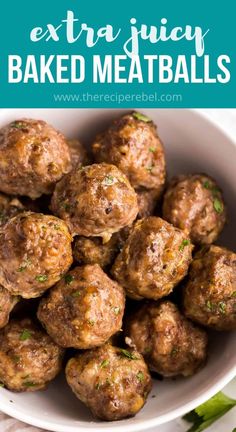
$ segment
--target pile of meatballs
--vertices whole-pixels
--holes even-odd
[[[221,190],[214,179],[205,174],[180,175],[167,182],[164,150],[155,125],[149,118],[138,112],[131,112],[115,120],[107,130],[95,137],[87,151],[78,140],[70,140],[42,120],[22,119],[10,123],[0,130],[0,384],[11,391],[30,392],[44,389],[64,368],[67,383],[80,401],[87,405],[96,418],[111,421],[133,416],[144,406],[152,385],[152,377],[191,376],[204,366],[207,358],[208,330],[227,331],[236,329],[236,254],[226,248],[214,245],[226,221],[226,209]]]

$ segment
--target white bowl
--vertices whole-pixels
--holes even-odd
[[[155,381],[150,397],[143,410],[134,418],[110,423],[95,421],[91,416],[87,408],[78,401],[67,386],[63,375],[50,385],[47,391],[41,392],[16,394],[0,388],[0,410],[27,423],[52,431],[61,432],[87,432],[91,430],[98,432],[105,431],[109,432],[122,431],[142,431],[164,423],[184,414],[209,398],[226,385],[236,374],[236,332],[234,333],[219,333],[212,337],[208,362],[205,368],[191,378],[174,380]],[[236,171],[235,167],[236,153],[236,144],[214,123],[204,116],[194,111],[188,110],[142,110],[157,123],[160,135],[165,145],[167,157],[167,164],[169,176],[178,173],[205,172],[216,178],[223,189],[229,210],[229,222],[219,242],[236,251],[236,231],[233,224],[236,219],[236,206],[234,201],[236,197]],[[40,109],[28,110],[0,110],[0,126],[21,117],[32,117],[46,120],[70,137],[79,137],[87,144],[94,135],[108,124],[111,119],[121,114],[119,110]]]

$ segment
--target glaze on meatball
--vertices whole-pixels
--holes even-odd
[[[4,225],[9,219],[19,213],[21,213],[25,210],[24,206],[17,198],[8,196],[4,194],[0,193],[0,227]]]
[[[46,290],[56,283],[69,268],[72,262],[71,236],[65,223],[61,220],[53,216],[46,215],[30,212],[26,212],[18,215],[11,219],[5,224],[0,233],[0,284],[8,290],[12,295],[19,295],[25,298],[31,298],[40,296]]]
[[[196,255],[190,267],[189,277],[184,292],[184,296],[183,300],[185,313],[187,317],[205,326],[218,330],[236,330],[236,254],[225,248],[213,245],[203,247]]]
[[[165,193],[163,207],[163,218],[179,228],[185,230],[190,237],[193,243],[200,244],[210,244],[216,240],[223,228],[226,220],[226,212],[221,191],[213,179],[206,175],[197,174],[195,175],[181,175],[173,179]]]
[[[160,139],[157,134],[155,125],[149,118],[137,112],[133,112],[125,115],[115,120],[109,128],[102,134],[98,135],[92,147],[95,158],[97,162],[107,162],[115,165],[126,174],[132,186],[136,189],[142,188],[151,189],[156,189],[160,197],[164,186],[166,173],[165,172],[165,160],[163,146]]]
[[[74,170],[62,179],[56,186],[52,199],[51,206],[53,213],[65,220],[71,231],[72,235],[80,235],[88,237],[97,236],[103,237],[104,242],[109,240],[113,233],[132,223],[136,217],[138,212],[137,197],[135,192],[124,174],[115,166],[106,164],[95,164],[83,168]]]
[[[48,297],[41,300],[38,312],[38,317],[50,336],[62,347],[71,347],[79,349],[89,349],[103,344],[114,334],[121,329],[125,302],[123,288],[109,278],[98,265],[85,265],[87,266],[76,267],[71,271],[54,287],[50,291]]]
[[[53,191],[54,185],[61,177],[71,169],[70,154],[67,143],[63,135],[42,120],[22,119],[11,123],[0,130],[0,190],[5,193],[15,195],[26,195],[33,199],[37,198],[43,194],[49,194]]]
[[[127,320],[126,333],[129,342],[143,355],[150,369],[166,377],[182,375],[187,376],[193,375],[200,367],[204,365],[206,360],[207,340],[206,332],[193,324],[183,316],[175,305],[169,301],[163,301],[161,302],[150,302],[144,305]]]
[[[136,222],[122,250],[116,259],[112,269],[113,276],[126,290],[127,295],[132,298],[138,300],[144,298],[159,299],[169,294],[173,289],[184,277],[187,273],[191,258],[192,246],[188,237],[182,231],[160,218],[151,216]]]
[[[94,416],[103,420],[118,420],[133,416],[142,408],[151,389],[151,378],[146,365],[141,355],[135,350],[130,350],[121,349],[107,344],[99,348],[87,351],[78,355],[74,358],[70,359],[66,367],[66,378],[69,385],[77,397],[90,408]]]
[[[71,139],[67,141],[69,148],[71,159],[72,168],[84,166],[89,164],[90,160],[89,161],[89,157],[85,148],[79,140],[75,139]]]
[[[20,392],[30,392],[38,390],[45,389],[50,381],[52,381],[61,369],[62,364],[63,350],[56,345],[52,340],[42,329],[35,325],[31,319],[26,318],[21,320],[12,320],[5,328],[0,331],[0,381],[10,390]]]
[[[10,292],[0,285],[0,328],[3,328],[8,322],[10,313],[16,304],[19,300],[18,296],[13,296],[9,293]]]

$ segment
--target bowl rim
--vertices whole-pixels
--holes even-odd
[[[33,426],[55,432],[75,432],[79,430],[81,432],[86,432],[90,430],[96,430],[96,432],[102,432],[106,431],[110,432],[123,430],[125,426],[126,432],[135,432],[144,431],[154,427],[162,425],[184,415],[188,412],[194,409],[199,405],[205,402],[226,386],[232,379],[236,377],[236,363],[235,366],[231,368],[213,385],[207,390],[202,390],[199,395],[187,403],[167,413],[151,419],[146,419],[136,423],[124,424],[128,419],[118,422],[109,422],[105,425],[99,426],[99,423],[93,423],[93,426],[89,421],[87,425],[77,425],[75,421],[75,425],[66,425],[50,420],[50,421],[36,417],[32,414],[23,413],[12,404],[6,401],[0,401],[0,410],[4,413],[16,419]],[[236,146],[236,138],[206,110],[194,109],[182,109],[182,111],[186,111],[194,113],[198,117],[200,117],[211,124],[222,133]],[[12,111],[15,109],[0,109],[0,116],[6,112]],[[17,108],[16,111],[24,111],[24,109]],[[138,108],[141,111],[146,109]],[[74,109],[81,109],[75,107]],[[38,110],[36,108],[31,110]],[[155,110],[158,108],[152,108]]]

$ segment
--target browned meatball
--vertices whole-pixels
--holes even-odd
[[[114,334],[121,328],[125,302],[124,293],[122,287],[108,277],[102,270],[99,265],[88,265],[81,267],[76,267],[71,271],[54,287],[50,291],[48,297],[41,300],[38,312],[38,317],[50,336],[62,347],[73,347],[79,349],[86,349],[95,347],[103,344]]]
[[[187,272],[191,259],[192,246],[188,238],[185,233],[169,224],[169,223],[158,217],[149,217],[136,222],[122,250],[116,259],[112,269],[112,272],[115,278],[126,290],[128,296],[137,300],[145,298],[159,299],[169,294],[175,286],[183,279]]]
[[[87,152],[85,148],[79,140],[75,139],[71,139],[67,141],[69,148],[71,159],[72,168],[74,168],[77,166],[83,166],[88,165],[90,161]]]
[[[46,388],[48,383],[54,379],[61,369],[63,350],[57,346],[47,334],[40,328],[33,323],[29,318],[20,320],[12,320],[5,328],[0,331],[0,381],[10,390],[21,392],[25,391],[30,392]]]
[[[43,194],[51,194],[55,184],[62,176],[69,171],[71,167],[70,154],[67,143],[63,135],[45,122],[40,120],[25,119],[15,121],[4,127],[0,131],[0,190],[8,194],[17,195],[25,195],[34,199]]]
[[[163,146],[157,134],[155,125],[149,118],[137,112],[133,112],[125,115],[115,120],[111,126],[103,133],[98,136],[92,146],[95,159],[99,162],[107,162],[115,165],[126,174],[129,179],[132,186],[136,189],[140,188],[157,189],[160,195],[163,189],[165,181],[165,160]]]
[[[0,227],[4,225],[9,219],[19,213],[23,212],[24,210],[24,206],[17,198],[8,196],[1,193],[0,194]]]
[[[74,170],[63,178],[56,186],[52,199],[51,206],[53,212],[66,221],[73,235],[82,235],[87,237],[94,236],[98,236],[103,237],[104,241],[108,241],[113,233],[118,231],[125,226],[131,224],[136,217],[138,212],[137,197],[135,192],[124,174],[115,166],[106,164],[95,164],[83,168]]]
[[[185,376],[189,376],[195,373],[206,362],[207,336],[206,332],[193,324],[182,315],[174,304],[169,301],[163,301],[161,302],[150,302],[144,305],[132,316],[127,321],[126,335],[129,337],[125,339],[134,346],[144,357],[150,369],[166,377],[181,375]]]
[[[80,264],[99,264],[103,269],[112,263],[119,250],[119,246],[116,233],[114,233],[108,242],[104,244],[101,238],[97,237],[92,238],[80,237],[76,237],[74,244],[73,251],[73,255],[75,260]]]
[[[25,212],[18,215],[11,219],[5,224],[0,233],[0,284],[4,286],[11,294],[20,295],[25,298],[31,298],[40,296],[44,291],[54,285],[69,268],[72,262],[71,236],[65,223],[61,220],[53,216],[29,212]]]
[[[159,195],[158,191],[154,189],[150,190],[146,189],[139,189],[141,190],[136,190],[139,210],[138,217],[141,218],[147,217],[153,215],[157,202]]]
[[[10,292],[0,285],[0,328],[3,328],[8,322],[10,313],[18,301],[20,299],[16,296],[13,296],[9,293]]]
[[[79,354],[74,358],[70,359],[66,367],[66,378],[68,383],[77,397],[90,408],[94,416],[104,420],[118,420],[129,417],[134,416],[143,406],[151,389],[151,378],[146,365],[141,355],[136,350],[129,350],[121,349],[107,344],[101,347]]]
[[[236,330],[236,254],[222,247],[211,245],[203,248],[196,254],[190,268],[189,278],[184,291],[184,310],[187,317],[201,324],[217,330]]]
[[[174,178],[171,183],[164,196],[163,211],[163,218],[170,222],[175,226],[186,231],[193,243],[200,244],[210,244],[216,240],[224,225],[226,220],[226,212],[221,191],[213,179],[206,175],[195,174],[197,175],[178,176]]]

